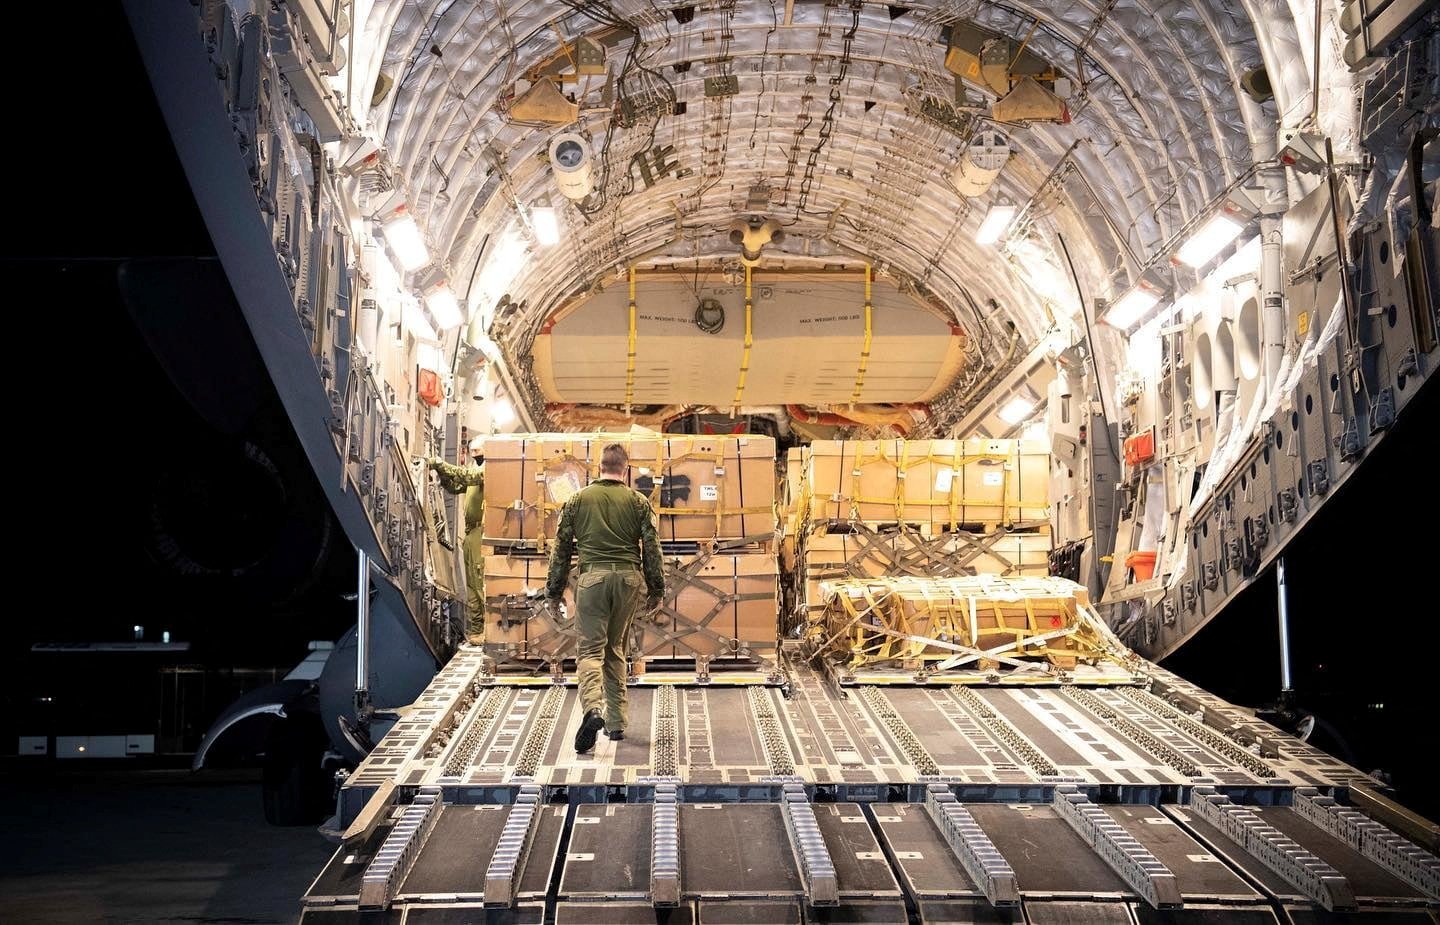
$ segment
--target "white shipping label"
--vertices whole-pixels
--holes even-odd
[[[944,493],[950,491],[954,475],[954,470],[950,468],[940,468],[937,472],[934,489],[935,491]]]
[[[565,471],[558,474],[548,477],[546,481],[547,490],[551,501],[558,504],[563,504],[583,487],[579,477],[574,471]]]
[[[982,474],[982,484],[986,486],[999,486],[1004,484],[1004,471],[1001,472],[987,472]]]
[[[714,501],[718,500],[718,485],[712,484],[702,484],[700,487],[700,499],[703,501]]]

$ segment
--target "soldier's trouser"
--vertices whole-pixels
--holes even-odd
[[[584,711],[595,709],[603,711],[607,729],[616,730],[626,728],[626,641],[630,622],[644,595],[645,585],[640,571],[632,568],[612,570],[602,566],[580,574],[577,591],[578,627],[579,634],[578,681]]]
[[[467,635],[475,643],[482,642],[485,635],[483,530],[477,527],[471,530],[465,535],[462,548],[466,574],[467,600],[466,604],[467,622]]]

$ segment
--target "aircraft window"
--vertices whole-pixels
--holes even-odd
[[[1236,342],[1236,366],[1241,376],[1249,379],[1257,376],[1261,366],[1261,324],[1259,303],[1257,298],[1251,297],[1244,302],[1240,311],[1238,320],[1239,336]]]

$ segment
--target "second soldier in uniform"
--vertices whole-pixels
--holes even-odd
[[[664,594],[664,576],[653,511],[648,498],[624,484],[629,456],[620,444],[610,444],[603,449],[599,478],[572,496],[562,508],[549,566],[546,597],[556,607],[565,591],[573,555],[578,551],[580,575],[576,595],[579,638],[578,681],[584,716],[574,741],[576,752],[590,752],[602,727],[612,740],[622,739],[626,721],[626,646],[630,622],[644,600],[646,610],[658,606]]]
[[[485,637],[483,527],[484,512],[484,471],[483,438],[477,437],[469,446],[475,463],[473,467],[454,466],[437,459],[430,459],[429,465],[437,474],[441,487],[453,494],[465,493],[463,509],[466,530],[463,542],[463,550],[467,595],[467,622],[466,641],[472,645],[482,645]]]

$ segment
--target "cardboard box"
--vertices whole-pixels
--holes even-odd
[[[667,597],[660,617],[641,636],[642,655],[651,658],[692,658],[698,655],[714,659],[747,658],[747,653],[772,658],[777,652],[778,622],[778,568],[774,554],[760,553],[666,557]]]
[[[784,491],[780,500],[780,510],[782,520],[794,515],[803,513],[800,508],[804,489],[804,482],[807,448],[803,446],[789,448],[786,455]]]
[[[982,526],[1048,519],[1049,452],[1043,441],[975,440],[814,441],[806,458],[805,472],[810,498],[810,520],[817,521],[903,522],[933,526]]]
[[[574,648],[572,626],[568,621],[560,622],[538,619],[527,596],[529,592],[538,592],[542,597],[547,580],[549,560],[546,556],[509,554],[504,550],[492,550],[484,557],[486,646],[503,648],[505,654],[520,658],[543,658],[545,653],[566,650],[572,658]],[[574,590],[579,569],[572,567],[565,599],[565,614],[575,614]]]
[[[774,657],[778,637],[777,566],[774,554],[756,553],[665,557],[667,596],[656,620],[638,617],[633,627],[639,654],[649,658],[696,658],[752,660],[754,656]],[[548,557],[508,554],[497,550],[485,560],[487,645],[501,650],[500,654],[528,660],[573,659],[576,654],[574,590],[578,576],[578,566],[571,569],[563,619],[553,620],[530,606],[525,592],[543,589],[548,575]]]
[[[797,569],[799,561],[799,536],[804,530],[808,500],[805,496],[804,473],[806,447],[791,447],[787,452],[785,475],[779,502],[780,520],[780,563],[783,570],[789,572]]]
[[[606,444],[621,443],[631,456],[626,483],[648,495],[659,514],[658,531],[662,541],[724,540],[753,542],[773,539],[775,531],[775,450],[773,438],[758,436],[677,436],[614,434],[493,435],[485,441],[486,473],[485,540],[501,545],[543,545],[556,535],[559,509],[569,497],[599,475],[600,456]]]

